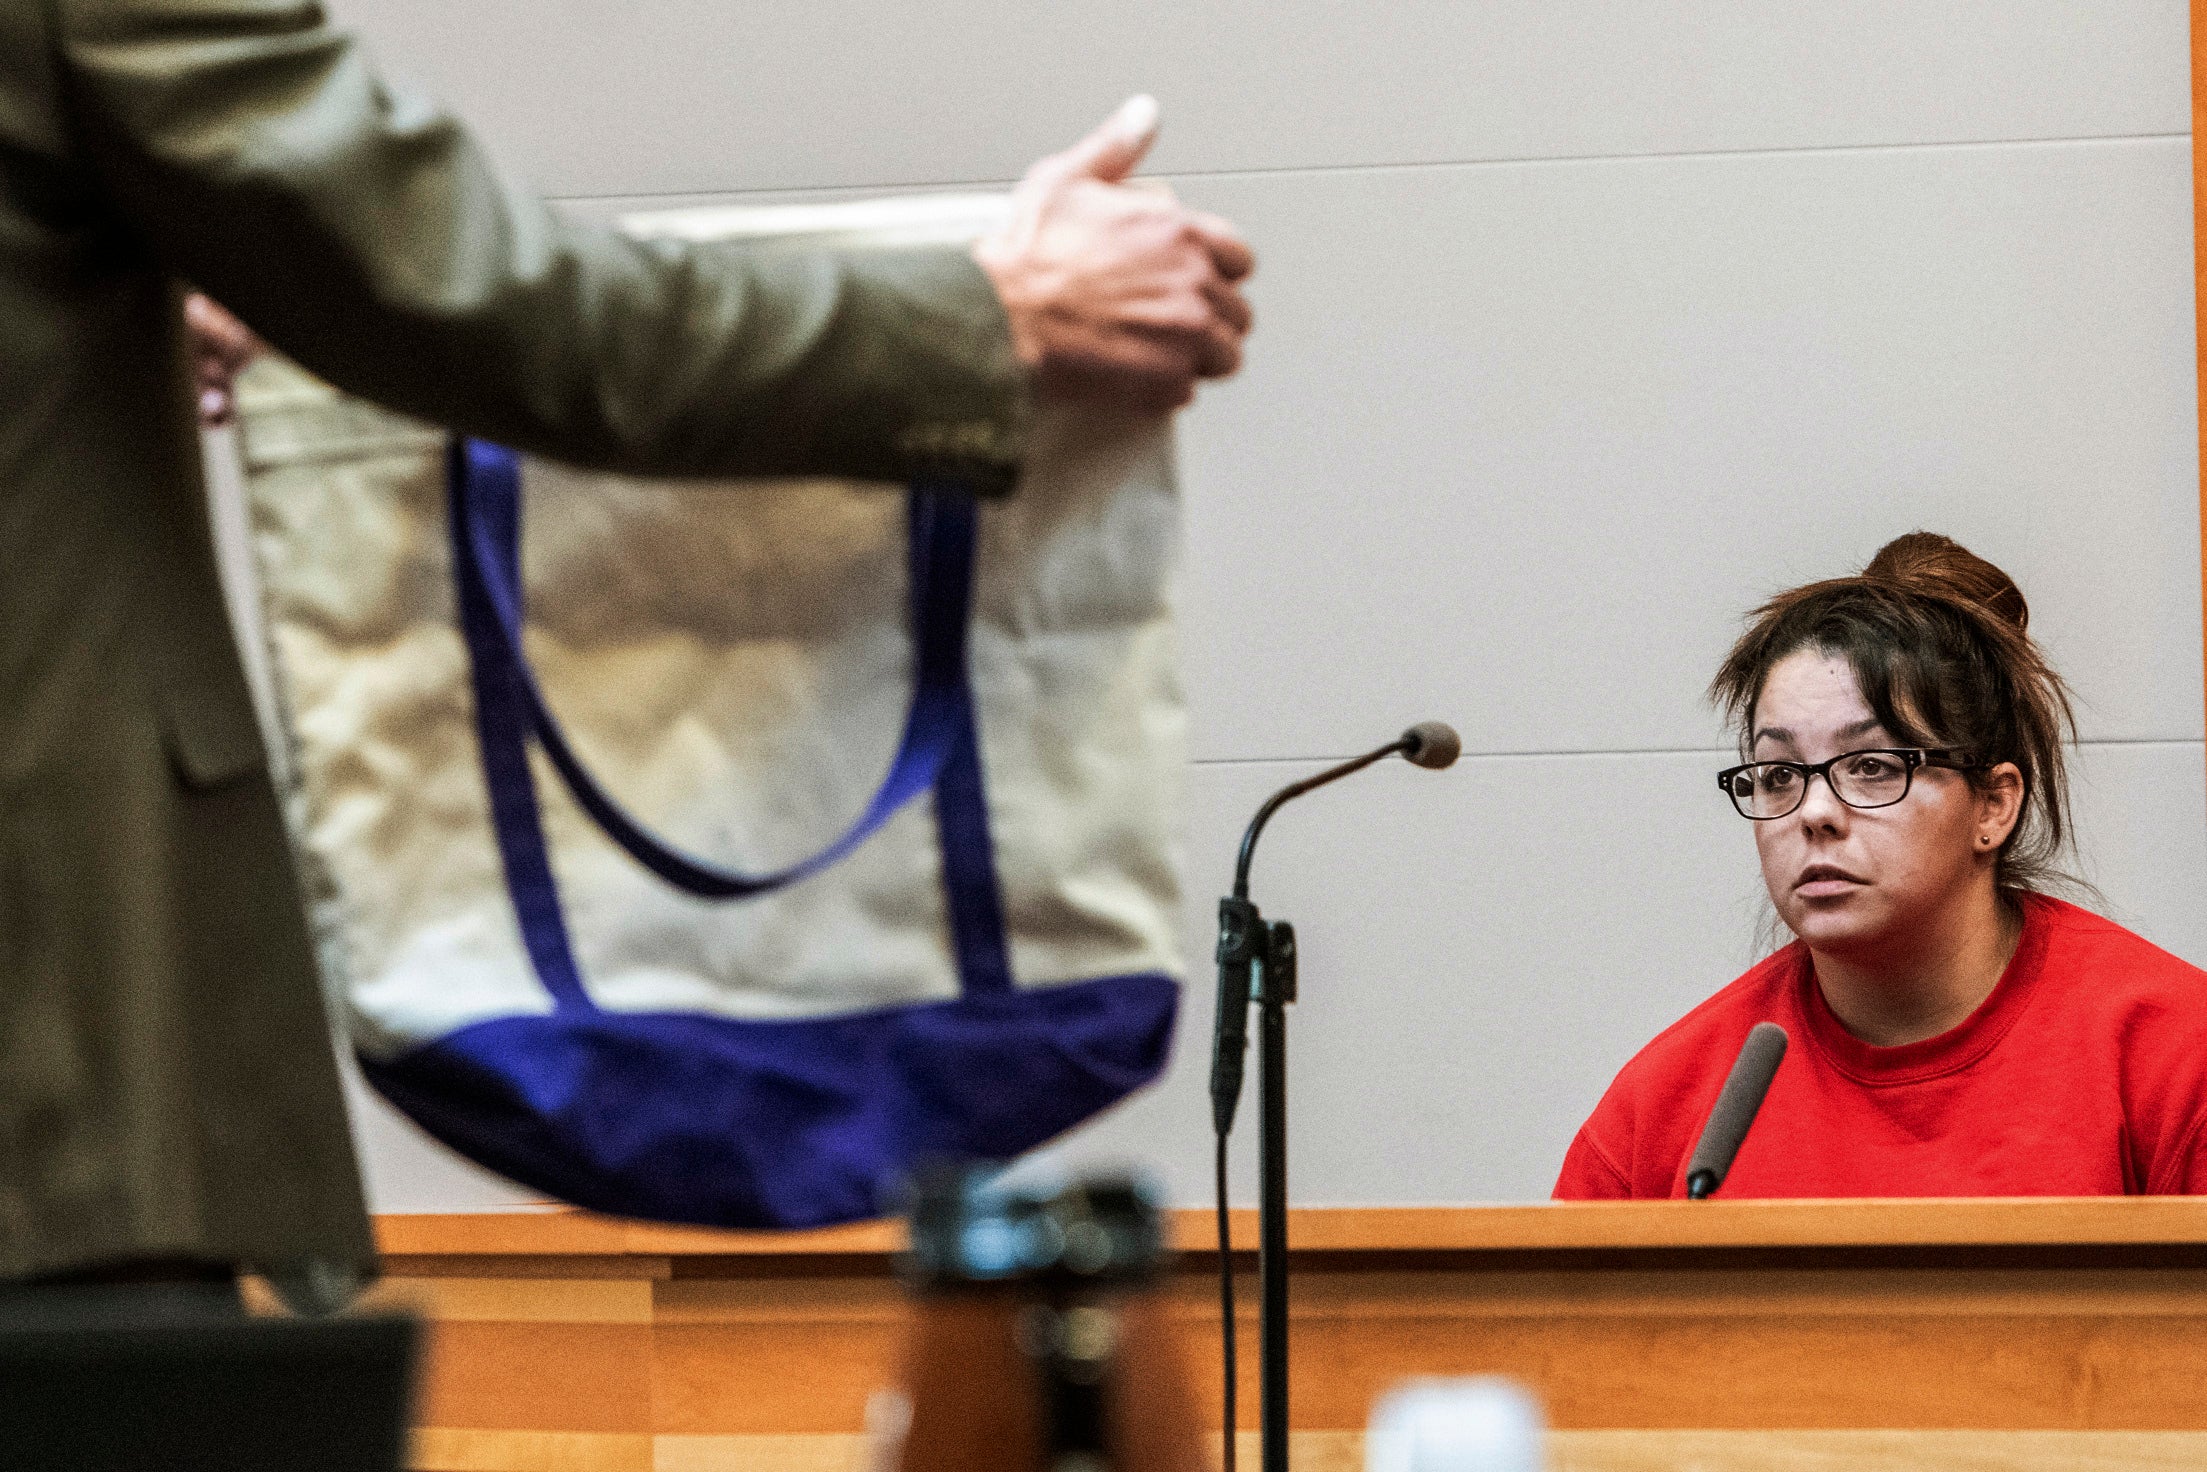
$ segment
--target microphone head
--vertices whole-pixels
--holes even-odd
[[[1453,728],[1439,721],[1425,721],[1408,728],[1401,738],[1403,756],[1412,764],[1429,769],[1443,769],[1453,764],[1461,753],[1461,739]]]

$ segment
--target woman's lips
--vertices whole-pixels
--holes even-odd
[[[1829,866],[1812,866],[1804,871],[1794,886],[1795,894],[1808,899],[1832,898],[1847,895],[1864,886],[1865,881],[1845,871]]]

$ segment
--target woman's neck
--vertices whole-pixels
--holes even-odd
[[[1934,1037],[1960,1024],[1991,995],[2015,950],[2021,935],[2021,911],[1989,884],[1973,890],[1956,912],[1874,950],[1839,953],[1811,949],[1814,974],[1827,1005],[1850,1034],[1873,1046],[1897,1046]]]

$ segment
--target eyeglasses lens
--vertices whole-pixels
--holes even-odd
[[[1881,751],[1845,754],[1823,770],[1836,796],[1853,808],[1876,808],[1900,802],[1910,787],[1910,771],[1903,759]],[[1809,774],[1804,768],[1789,763],[1762,763],[1749,766],[1731,778],[1728,791],[1737,809],[1752,820],[1787,816],[1803,803]]]
[[[1832,766],[1829,776],[1842,800],[1858,808],[1885,806],[1899,801],[1909,788],[1910,771],[1901,759],[1882,752],[1865,752],[1846,756]]]

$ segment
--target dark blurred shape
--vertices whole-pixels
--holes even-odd
[[[908,1431],[894,1467],[919,1472],[1208,1472],[1181,1350],[1155,1287],[1166,1253],[1161,1216],[1146,1191],[1128,1176],[1096,1177],[1047,1196],[998,1190],[981,1171],[939,1173],[920,1183],[903,1273],[920,1300],[907,1351]]]
[[[256,1319],[240,1315],[235,1294],[202,1288],[135,1289],[81,1288],[0,1293],[0,1464],[15,1472],[396,1472],[403,1459],[417,1328],[410,1318]]]

